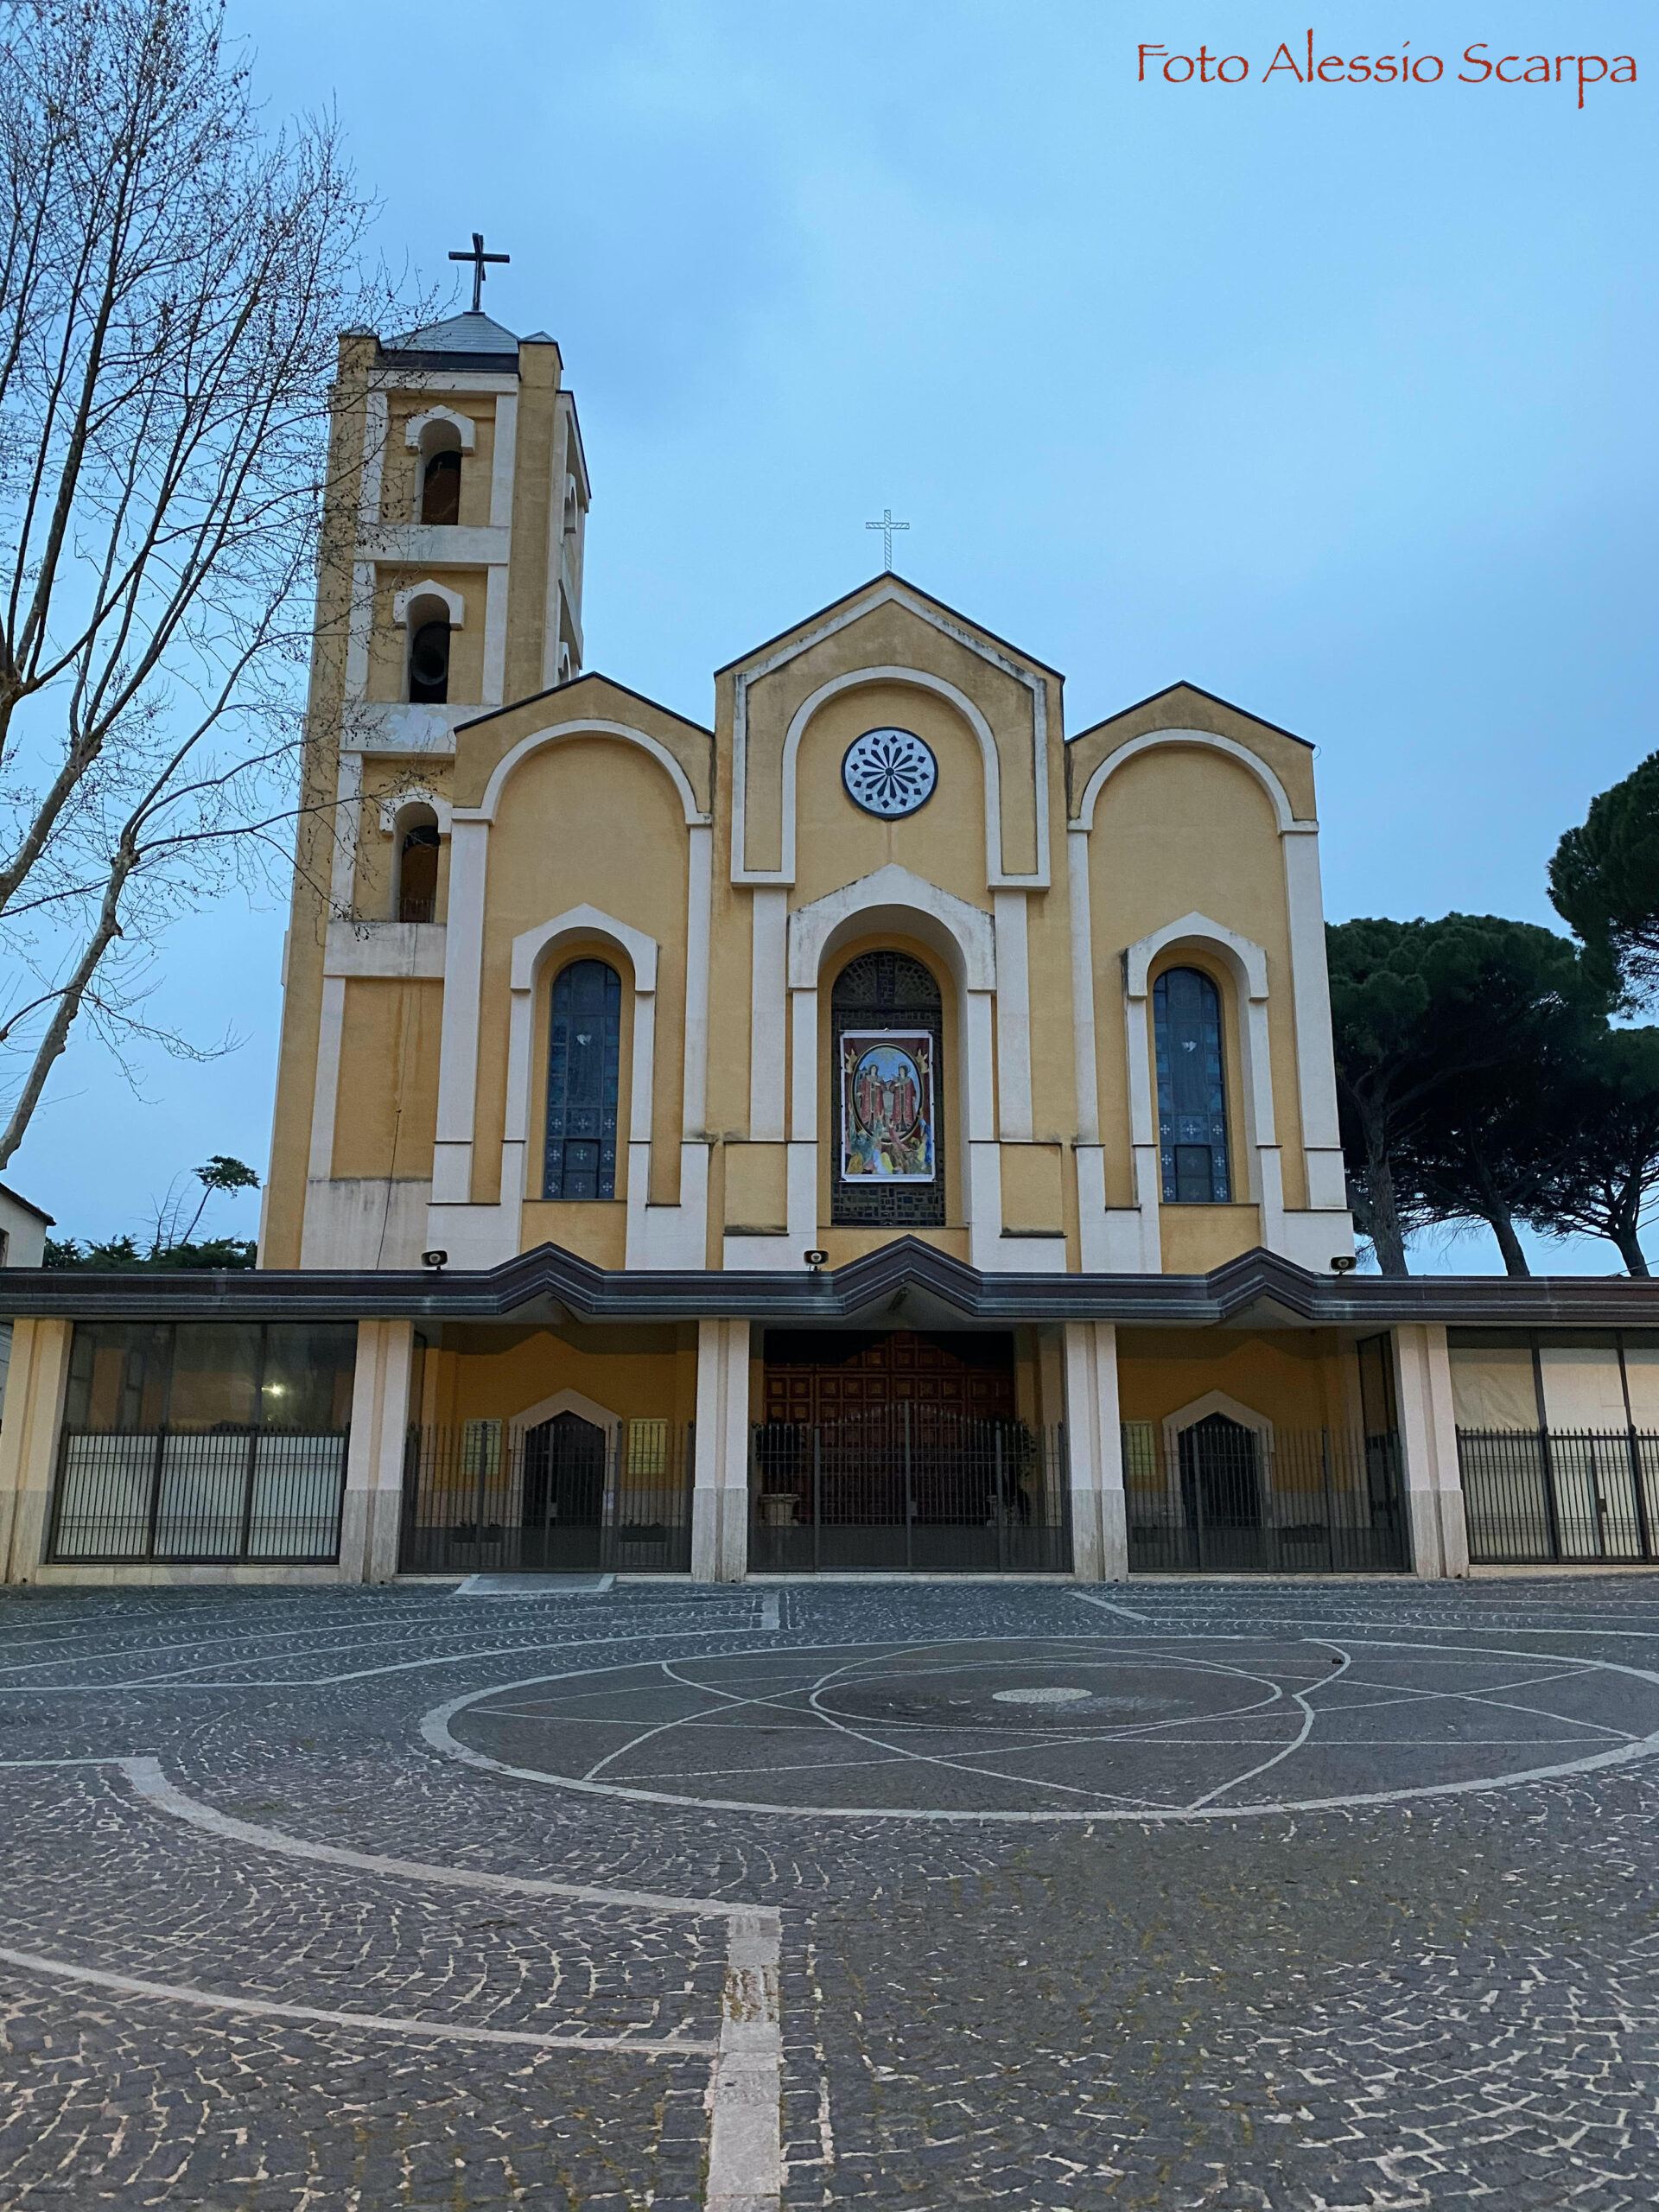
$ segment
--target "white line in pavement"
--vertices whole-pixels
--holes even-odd
[[[556,1896],[582,1903],[722,1919],[728,1926],[728,1955],[718,2043],[674,2041],[648,2044],[633,2038],[559,2037],[315,2011],[147,1982],[0,1948],[0,1961],[133,1993],[308,2021],[472,2040],[527,2043],[548,2048],[617,2051],[651,2056],[685,2055],[713,2056],[715,2063],[707,2099],[711,2130],[704,2212],[779,2212],[782,2178],[780,1960],[782,1924],[778,1912],[748,1904],[622,1891],[397,1859],[322,1844],[226,1815],[176,1789],[153,1758],[118,1758],[98,1760],[6,1762],[11,1765],[106,1764],[123,1772],[139,1797],[159,1811],[222,1837],[271,1853],[392,1878],[501,1893]]]
[[[10,1684],[5,1687],[10,1696],[89,1695],[127,1691],[283,1689],[338,1686],[397,1674],[529,1652],[612,1645],[620,1642],[678,1641],[706,1635],[728,1636],[754,1632],[753,1622],[655,1631],[621,1630],[602,1637],[569,1638],[550,1632],[525,1643],[438,1655],[336,1675],[203,1681],[179,1675],[116,1681],[92,1681],[76,1684]]]
[[[718,2046],[707,2042],[550,2035],[531,2031],[497,2029],[395,2016],[379,2016],[287,2004],[268,1999],[153,1981],[0,1946],[0,1962],[22,1970],[89,1984],[121,1993],[156,1999],[226,2012],[288,2019],[300,2023],[423,2036],[435,2039],[533,2047],[550,2050],[626,2052],[643,2056],[715,2056]]]
[[[493,1893],[561,1897],[582,1903],[727,1919],[745,1909],[728,1901],[701,1899],[601,1887],[392,1858],[317,1842],[230,1815],[183,1792],[168,1780],[158,1761],[149,1758],[127,1758],[107,1762],[124,1772],[137,1795],[157,1809],[195,1827],[258,1849],[383,1876],[484,1891]]]
[[[745,1911],[731,1922],[719,2050],[709,2094],[710,2133],[704,2202],[707,2212],[777,2212],[782,2187],[780,1961],[779,1923],[775,1915]]]
[[[1140,1623],[1149,1622],[1154,1617],[1079,1589],[1072,1589],[1068,1594],[1101,1610]]]

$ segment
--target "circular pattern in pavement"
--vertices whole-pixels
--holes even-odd
[[[1607,1662],[1444,1642],[1204,1636],[907,1643],[679,1658],[544,1676],[471,1694],[427,1715],[428,1740],[474,1764],[588,1792],[740,1811],[912,1820],[1170,1821],[1299,1810],[1490,1789],[1651,1757],[1659,1748],[1659,1675]]]

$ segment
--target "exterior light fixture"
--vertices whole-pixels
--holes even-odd
[[[448,1257],[447,1250],[440,1249],[432,1249],[424,1252],[421,1255],[423,1266],[440,1272],[448,1262]]]
[[[1357,1266],[1357,1260],[1353,1255],[1338,1255],[1332,1257],[1329,1263],[1332,1271],[1339,1274],[1346,1274],[1354,1271]]]
[[[816,1275],[827,1263],[830,1256],[826,1250],[814,1249],[804,1251],[803,1257],[806,1265]]]

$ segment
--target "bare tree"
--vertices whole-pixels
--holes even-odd
[[[165,925],[278,853],[289,861],[302,721],[301,677],[311,646],[313,563],[326,486],[328,405],[338,331],[376,318],[391,304],[381,285],[372,298],[358,270],[369,207],[358,194],[331,118],[266,133],[252,102],[245,59],[226,41],[216,0],[0,0],[0,850],[1,1047],[10,1058],[0,1167],[15,1154],[74,1024],[85,1018],[120,1055],[137,1039],[196,1050],[141,1018]]]

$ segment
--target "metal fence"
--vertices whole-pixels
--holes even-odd
[[[1566,1563],[1599,1560],[1639,1562],[1659,1557],[1659,1435],[1635,1431],[1460,1430],[1458,1441],[1471,1561],[1482,1564]]]
[[[48,1555],[54,1562],[330,1564],[337,1561],[347,1441],[346,1433],[296,1434],[252,1429],[220,1429],[192,1434],[160,1429],[137,1434],[67,1430],[62,1438]]]
[[[1135,1573],[1403,1573],[1409,1565],[1408,1536],[1402,1508],[1399,1449],[1394,1433],[1364,1436],[1330,1431],[1256,1430],[1220,1415],[1167,1436],[1146,1422],[1126,1423],[1122,1429],[1129,1565]]]
[[[760,1572],[1065,1572],[1071,1561],[1064,1430],[1036,1430],[1019,1422],[975,1420],[951,1408],[900,1402],[817,1425],[763,1423],[752,1430],[750,1567]]]
[[[629,1420],[603,1426],[563,1414],[533,1429],[517,1431],[493,1419],[411,1432],[406,1452],[400,1565],[403,1573],[540,1572],[687,1572],[690,1563],[690,1500],[694,1431],[661,1420]]]

